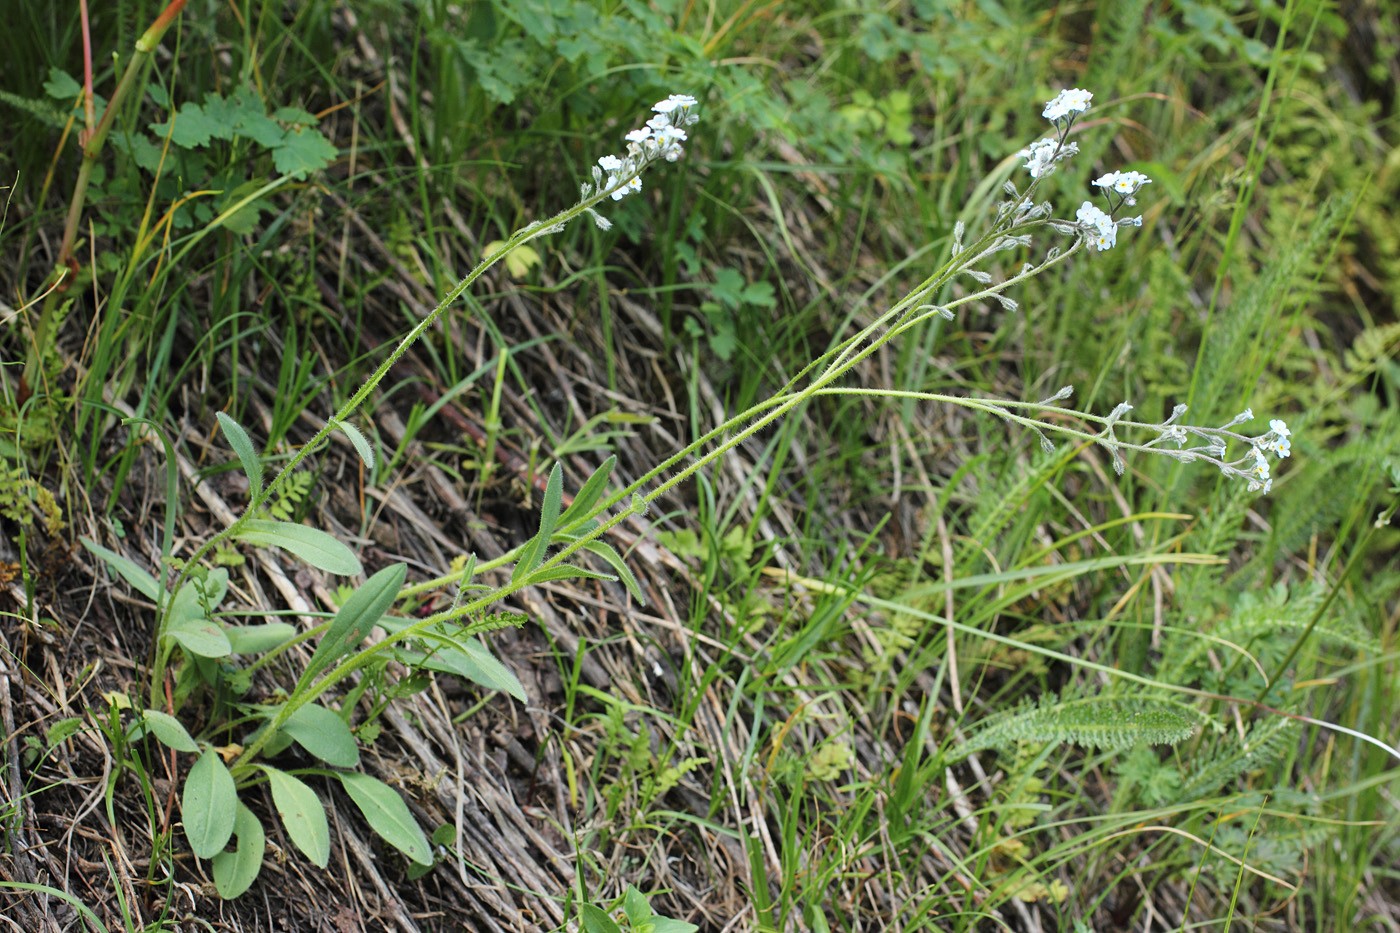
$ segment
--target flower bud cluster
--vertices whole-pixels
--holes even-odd
[[[698,116],[694,111],[698,101],[691,95],[673,94],[652,106],[653,115],[643,127],[626,133],[627,149],[623,157],[610,154],[599,158],[592,170],[592,184],[581,185],[582,196],[585,200],[596,192],[608,194],[614,201],[641,190],[640,172],[651,163],[661,159],[675,163],[683,154],[682,143],[687,140],[686,127],[698,122]],[[594,213],[594,220],[605,228],[611,225]]]

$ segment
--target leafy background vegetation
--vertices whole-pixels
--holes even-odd
[[[89,180],[70,275],[37,334],[81,157],[84,25],[68,4],[10,4],[0,65],[6,126],[0,352],[0,560],[4,560],[4,913],[129,928],[174,927],[192,916],[244,927],[557,929],[581,918],[594,930],[631,884],[660,912],[709,929],[1388,929],[1400,924],[1396,807],[1395,655],[1400,539],[1373,519],[1394,503],[1397,414],[1395,75],[1400,18],[1378,2],[1088,4],[620,2],[191,3],[139,76]],[[367,573],[406,559],[413,584],[524,543],[554,463],[575,488],[612,452],[624,481],[771,391],[942,261],[957,221],[985,225],[1024,145],[1046,133],[1040,104],[1068,85],[1096,93],[1075,138],[1083,151],[1042,188],[1066,217],[1106,169],[1149,173],[1142,230],[1016,292],[1021,311],[982,307],[912,332],[860,375],[866,386],[1036,400],[1074,383],[1079,407],[1104,413],[1125,398],[1149,421],[1186,402],[1196,423],[1221,424],[1247,405],[1294,428],[1294,452],[1263,499],[1204,469],[1138,456],[1118,478],[1102,449],[1062,445],[1052,453],[995,418],[911,402],[829,397],[743,447],[618,536],[648,604],[604,582],[540,587],[510,607],[531,620],[490,640],[529,698],[402,666],[369,673],[337,700],[369,774],[396,788],[434,845],[433,869],[399,856],[303,748],[282,753],[331,814],[335,850],[316,868],[274,818],[276,787],[244,796],[267,830],[265,869],[246,896],[224,902],[185,842],[178,789],[197,760],[130,728],[151,652],[152,603],[77,544],[82,535],[156,576],[219,530],[249,492],[215,417],[236,417],[274,468],[318,429],[390,347],[494,242],[574,201],[587,168],[667,92],[695,94],[702,110],[684,162],[648,173],[643,194],[610,207],[611,232],[578,224],[503,263],[397,366],[359,424],[377,455],[368,467],[342,437],[280,493],[269,516],[329,530],[356,548]],[[314,624],[345,601],[342,581],[250,547],[220,549],[199,592],[217,620]],[[257,668],[232,659],[190,696],[165,696],[190,736],[227,748],[230,702],[276,703],[311,657],[292,650]],[[94,94],[109,96],[160,2],[89,3]],[[405,615],[452,603],[441,589],[406,592]]]

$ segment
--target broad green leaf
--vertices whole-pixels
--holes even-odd
[[[557,462],[549,475],[541,507],[541,517],[538,533],[523,548],[511,577],[512,584],[524,578],[540,564],[549,545],[562,506],[562,466]]]
[[[585,544],[584,548],[590,552],[602,558],[617,572],[618,578],[622,581],[629,592],[641,606],[645,606],[646,602],[637,580],[616,550],[610,545],[602,541],[594,540]]]
[[[623,898],[623,910],[628,919],[631,929],[636,930],[651,919],[653,915],[652,910],[644,895],[634,886],[629,884]]]
[[[217,853],[212,860],[212,872],[216,888],[221,898],[228,900],[235,899],[247,890],[260,872],[265,848],[265,836],[263,828],[255,815],[243,804],[239,802],[233,828],[233,834],[238,840],[235,851]]]
[[[406,572],[406,564],[395,564],[380,570],[354,591],[338,611],[298,682],[297,689],[309,684],[316,675],[356,647],[375,624],[379,623],[393,603],[403,583]]]
[[[367,469],[372,470],[374,466],[374,454],[371,446],[361,431],[352,424],[338,419],[334,425],[343,432],[351,442]]]
[[[149,573],[130,560],[84,537],[79,540],[87,550],[109,566],[139,592],[153,600],[158,600],[160,587],[158,581]]]
[[[224,630],[230,642],[233,654],[250,655],[261,654],[287,642],[297,634],[296,628],[288,623],[276,622],[266,624],[243,626],[226,626]]]
[[[356,740],[348,725],[336,712],[317,704],[306,704],[295,711],[282,726],[282,730],[307,751],[335,767],[354,767],[360,762]]]
[[[608,574],[600,573],[569,564],[559,564],[549,568],[533,572],[527,575],[528,582],[535,584],[564,579],[600,579],[612,581],[616,581],[618,577]]]
[[[602,497],[609,477],[618,460],[614,455],[608,457],[587,479],[568,508],[561,515],[558,523],[560,527],[566,527],[571,523],[585,517]]]
[[[82,91],[82,87],[77,80],[62,70],[55,67],[49,67],[49,78],[43,85],[45,91],[50,97],[61,100],[69,101],[78,96]]]
[[[650,922],[653,927],[652,933],[695,933],[699,929],[697,925],[681,920],[657,916],[653,916]]]
[[[165,635],[174,640],[190,654],[208,658],[222,658],[234,652],[227,636],[219,624],[208,619],[197,617],[172,615],[166,627]]]
[[[266,520],[251,520],[233,537],[259,547],[276,547],[285,549],[318,569],[341,575],[354,575],[364,572],[360,562],[351,549],[328,533],[298,523]]]
[[[168,133],[173,144],[185,150],[207,146],[211,138],[227,138],[227,129],[216,120],[211,120],[205,113],[203,107],[192,101],[186,101],[178,112],[172,115],[174,127],[172,132],[169,120],[150,124],[149,129],[163,139]]]
[[[294,776],[267,766],[261,766],[268,778],[274,804],[293,843],[318,867],[324,868],[328,865],[330,841],[325,809],[315,792],[307,785]]]
[[[338,149],[333,145],[317,129],[295,126],[286,131],[279,145],[272,150],[274,166],[284,175],[303,174],[325,168],[338,154]]]
[[[224,412],[217,412],[216,417],[223,434],[240,461],[250,484],[250,498],[255,500],[260,496],[263,485],[263,468],[255,447],[243,427]]]
[[[133,724],[131,738],[134,739],[147,732],[151,734],[164,745],[177,751],[191,753],[199,753],[199,747],[181,723],[174,717],[158,710],[147,709],[142,712],[142,719]]]
[[[200,858],[211,858],[223,850],[232,834],[238,802],[234,780],[217,752],[209,748],[197,760],[186,777],[181,800],[185,834],[195,855]]]
[[[394,649],[395,658],[409,667],[420,667],[457,676],[492,690],[502,691],[523,702],[527,702],[527,696],[517,677],[502,663],[476,642],[467,639],[429,653],[403,648]]]
[[[621,928],[603,909],[591,904],[582,904],[580,908],[580,916],[584,933],[622,933]]]
[[[387,842],[418,864],[430,866],[434,862],[430,844],[402,797],[392,788],[369,775],[353,772],[338,772],[337,776],[371,827]]]

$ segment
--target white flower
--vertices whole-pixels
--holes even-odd
[[[1254,416],[1251,408],[1246,408],[1236,419],[1236,423],[1253,420]]]
[[[640,177],[634,177],[617,190],[612,192],[611,197],[614,201],[618,201],[628,194],[635,192],[640,191],[642,187]]]
[[[1096,186],[1111,190],[1126,197],[1132,197],[1143,185],[1151,183],[1151,179],[1142,173],[1134,171],[1123,172],[1116,171],[1103,175],[1092,183]]]
[[[1252,451],[1255,461],[1254,466],[1248,471],[1258,476],[1263,479],[1268,479],[1270,474],[1270,468],[1262,450],[1258,447],[1253,447]]]
[[[652,110],[658,113],[670,113],[678,108],[687,109],[696,106],[697,100],[689,95],[672,94],[665,100],[659,102],[653,106]]]
[[[1055,154],[1058,143],[1054,138],[1046,138],[1033,143],[1028,147],[1016,153],[1016,157],[1027,159],[1026,166],[1032,178],[1041,178],[1054,170]]]
[[[1069,89],[1060,92],[1058,96],[1046,104],[1042,114],[1045,119],[1057,122],[1074,113],[1081,113],[1087,110],[1093,95],[1089,92],[1081,89]]]
[[[645,127],[630,131],[624,138],[630,143],[643,143],[651,137],[652,131],[650,128]]]
[[[613,155],[607,155],[598,159],[598,164],[604,171],[611,172],[616,172],[620,170],[622,166],[621,160],[617,157]]]
[[[1277,455],[1281,459],[1291,456],[1291,442],[1285,437],[1280,437],[1271,442],[1270,447]]]
[[[1285,438],[1291,436],[1291,432],[1287,427],[1285,421],[1278,419],[1271,419],[1269,423],[1272,432],[1281,438]]]

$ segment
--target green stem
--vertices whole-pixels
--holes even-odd
[[[189,0],[172,0],[135,44],[135,49],[99,123],[85,142],[82,161],[72,194],[58,257],[58,262],[45,287],[55,283],[65,270],[75,263],[72,254],[92,173],[106,138],[145,61]],[[54,288],[48,295],[39,319],[34,329],[34,339],[28,349],[20,384],[21,397],[26,397],[33,387],[47,345],[55,313],[60,306],[60,291]]]

